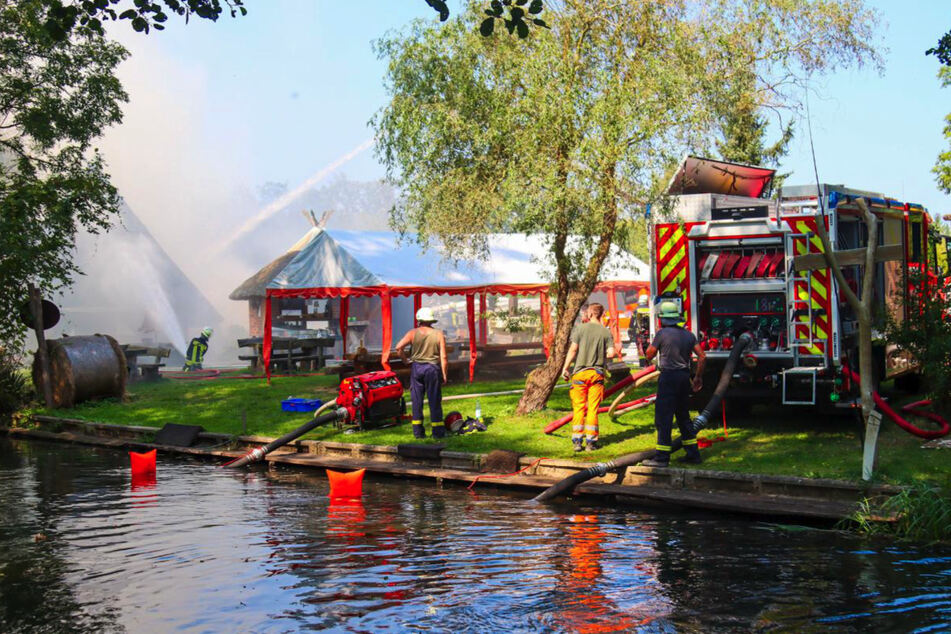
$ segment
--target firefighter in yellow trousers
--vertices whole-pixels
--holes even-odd
[[[601,304],[593,303],[588,306],[586,315],[582,315],[582,323],[572,331],[571,342],[562,371],[563,379],[571,381],[570,396],[573,408],[572,431],[572,440],[575,452],[584,450],[593,451],[598,448],[599,429],[598,422],[598,409],[603,398],[607,359],[615,358],[616,354],[613,338],[609,330],[599,323],[605,310]],[[568,371],[574,362],[573,371]]]

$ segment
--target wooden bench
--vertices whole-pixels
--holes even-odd
[[[137,364],[141,374],[142,381],[156,380],[160,378],[160,369],[166,365],[162,360],[167,359],[170,355],[171,350],[166,348],[147,348],[145,352],[139,356],[153,357],[155,362],[140,363]]]

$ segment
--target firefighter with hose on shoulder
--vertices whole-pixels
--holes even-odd
[[[582,323],[571,332],[571,343],[562,370],[562,375],[565,380],[571,382],[570,395],[573,410],[572,427],[572,439],[574,452],[579,452],[583,450],[592,451],[597,450],[599,437],[598,409],[603,398],[607,359],[615,358],[616,354],[614,340],[609,330],[600,323],[604,309],[601,304],[592,303],[582,315]],[[573,369],[568,372],[573,362]]]
[[[447,381],[447,372],[448,368],[445,337],[443,332],[431,327],[437,321],[431,308],[424,307],[417,310],[416,317],[419,326],[406,333],[395,346],[403,363],[411,363],[410,388],[412,404],[412,426],[414,438],[425,438],[425,429],[423,423],[423,402],[424,394],[429,403],[433,438],[442,438],[446,436],[446,428],[444,423],[441,400],[441,385]],[[407,358],[405,347],[411,345],[410,354]]]
[[[208,342],[213,332],[212,328],[206,326],[201,332],[199,336],[192,338],[188,346],[185,357],[185,363],[182,371],[189,372],[203,369],[203,363],[204,357],[208,349]]]
[[[696,434],[690,418],[688,403],[691,389],[695,392],[702,388],[702,374],[705,362],[705,354],[693,333],[681,326],[683,320],[678,303],[663,299],[659,304],[659,317],[662,327],[644,354],[649,362],[659,355],[656,365],[660,373],[655,404],[655,426],[657,430],[656,450],[653,457],[642,462],[643,466],[658,467],[669,467],[672,439],[672,426],[675,417],[686,454],[680,461],[697,465],[702,461],[697,444]],[[691,381],[690,370],[692,353],[696,354],[698,359],[696,373]]]

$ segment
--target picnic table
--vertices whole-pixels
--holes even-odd
[[[169,357],[171,350],[167,348],[151,347],[139,344],[123,344],[119,346],[125,355],[129,381],[144,380],[156,380],[160,378],[159,369],[165,366],[163,360]],[[153,361],[147,361],[146,357],[151,357]]]
[[[272,345],[271,364],[272,368],[290,371],[297,369],[302,370],[317,370],[324,366],[328,355],[324,352],[324,348],[331,347],[336,343],[334,338],[323,337],[309,338],[285,337],[272,337]],[[257,368],[262,365],[263,337],[250,337],[236,340],[239,348],[251,348],[251,354],[239,354],[239,360],[249,361],[252,368]]]

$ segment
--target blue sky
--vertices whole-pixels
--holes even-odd
[[[214,232],[221,222],[239,221],[253,212],[255,187],[267,181],[286,182],[291,189],[372,136],[366,122],[387,100],[382,82],[386,64],[373,54],[370,42],[418,17],[435,19],[425,0],[365,0],[358,2],[319,0],[245,0],[249,13],[245,18],[171,23],[166,31],[145,36],[132,33],[127,24],[111,29],[133,53],[121,72],[131,99],[126,109],[126,122],[107,136],[103,148],[120,190],[174,257],[189,252],[189,242],[181,239],[182,232]],[[944,142],[941,135],[944,115],[951,111],[951,90],[941,90],[936,78],[937,61],[923,54],[951,25],[951,5],[945,0],[870,1],[883,14],[882,41],[888,48],[885,72],[880,76],[872,69],[854,70],[820,78],[811,101],[812,122],[820,179],[923,203],[934,212],[951,213],[948,197],[936,190],[930,169]],[[790,185],[812,181],[812,161],[804,125],[800,125],[783,169],[791,172]],[[380,178],[384,172],[368,150],[338,170],[352,179]]]

